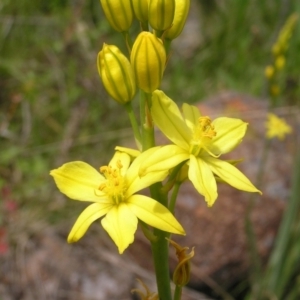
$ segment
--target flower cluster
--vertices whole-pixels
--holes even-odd
[[[297,13],[293,13],[288,19],[281,30],[278,36],[277,40],[274,44],[272,48],[273,62],[265,68],[265,75],[268,81],[269,87],[269,93],[272,97],[276,97],[280,94],[279,75],[286,63],[286,53],[288,49],[289,45],[289,41],[295,28],[298,17]]]
[[[239,119],[221,117],[213,120],[208,116],[203,116],[195,106],[184,103],[181,112],[176,104],[159,89],[166,65],[170,43],[179,36],[183,29],[188,13],[190,4],[190,0],[100,0],[105,15],[112,28],[123,34],[129,52],[126,56],[117,46],[105,44],[98,54],[97,61],[98,70],[104,87],[111,97],[127,109],[139,150],[118,147],[110,162],[98,170],[81,161],[70,162],[50,172],[59,190],[71,199],[92,202],[79,216],[68,237],[68,242],[75,242],[82,238],[91,224],[101,218],[101,225],[114,242],[121,254],[134,240],[134,236],[139,222],[151,243],[166,243],[165,233],[185,234],[184,229],[174,216],[168,197],[168,192],[172,187],[172,181],[175,177],[177,181],[190,180],[198,192],[203,195],[209,207],[217,200],[217,181],[220,180],[240,190],[260,193],[243,173],[228,161],[222,160],[220,156],[233,150],[242,140],[246,132],[247,124]],[[154,124],[172,143],[164,146],[156,146],[154,140]],[[128,31],[135,17],[140,23],[142,30],[132,44]],[[131,106],[138,89],[140,93],[140,125]],[[143,195],[140,191],[150,186],[151,197]],[[189,276],[184,273],[184,285]]]

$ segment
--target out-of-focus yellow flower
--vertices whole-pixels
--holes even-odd
[[[272,139],[272,138],[276,137],[280,140],[283,140],[285,137],[285,135],[289,134],[292,132],[292,128],[288,125],[284,119],[282,118],[277,117],[276,115],[272,113],[268,113],[267,118],[267,120],[265,124],[267,130],[266,135],[268,139]]]
[[[213,121],[207,116],[201,116],[197,107],[189,105],[185,103],[182,108],[183,112],[183,117],[176,104],[161,91],[157,90],[153,93],[152,100],[152,107],[151,112],[155,123],[168,139],[169,139],[175,144],[160,147],[151,155],[149,155],[141,165],[140,172],[141,176],[151,173],[160,172],[164,170],[169,170],[185,161],[189,165],[188,175],[189,179],[200,194],[204,196],[208,206],[212,206],[218,195],[215,175],[232,186],[238,189],[250,192],[261,192],[253,186],[249,179],[234,166],[228,162],[218,159],[219,156],[228,152],[235,148],[242,140],[246,132],[247,124],[243,120],[223,117],[218,118]]]
[[[271,95],[275,97],[279,95],[280,93],[280,87],[276,84],[274,84],[270,86],[270,91]]]
[[[104,86],[109,95],[115,100],[121,104],[125,104],[127,102],[132,100],[136,92],[136,85],[132,68],[130,63],[126,56],[122,54],[122,53],[116,46],[104,44],[102,50],[98,54],[97,61],[98,71],[101,78]]]
[[[274,45],[273,44],[272,51],[274,56],[278,56],[285,53],[288,48],[289,41],[292,35],[292,33],[295,27],[298,17],[297,13],[294,13],[289,17],[280,31],[277,40]]]
[[[190,272],[191,268],[190,263],[191,258],[194,257],[194,246],[192,249],[190,253],[188,254],[185,252],[190,248],[186,247],[181,247],[180,245],[173,241],[168,239],[171,245],[175,248],[176,252],[176,255],[178,259],[178,264],[175,269],[173,275],[173,281],[176,285],[181,287],[187,285],[190,279]]]
[[[139,21],[144,22],[148,21],[148,4],[149,0],[132,0],[133,10],[136,17]]]
[[[167,30],[165,35],[163,36],[166,38],[172,40],[179,36],[181,33],[184,27],[188,14],[190,6],[190,0],[175,0],[175,13],[173,21],[171,28]]]
[[[284,55],[281,55],[277,57],[275,61],[275,66],[277,70],[279,70],[283,69],[283,68],[285,65],[286,60],[285,59]]]
[[[149,5],[148,16],[149,23],[153,29],[160,31],[163,31],[169,28],[172,24],[174,18],[175,8],[175,0],[147,0],[149,1]]]
[[[165,68],[166,60],[166,53],[162,41],[153,34],[152,33],[143,31],[138,36],[134,43],[131,54],[130,58],[134,73],[137,84],[139,88],[148,93],[152,92],[159,87],[163,74]]]
[[[272,65],[268,65],[265,69],[265,74],[266,78],[270,79],[274,76],[275,70],[273,66]]]
[[[131,0],[100,0],[104,13],[108,21],[113,28],[114,29],[119,32],[123,32],[128,31],[132,23],[134,17],[131,2]]]
[[[154,150],[150,149],[137,157],[130,165],[131,158],[127,153],[116,152],[108,166],[100,167],[100,173],[95,169],[86,163],[79,161],[67,163],[57,169],[51,171],[49,175],[52,175],[59,190],[70,198],[76,200],[94,202],[85,209],[80,215],[74,225],[68,237],[69,243],[78,241],[84,235],[91,224],[96,220],[102,217],[101,223],[103,227],[108,233],[117,246],[120,254],[134,241],[134,234],[137,228],[138,219],[158,229],[169,232],[179,234],[185,234],[184,230],[175,218],[167,208],[158,202],[146,196],[134,193],[162,180],[166,176],[165,171],[152,174],[143,178],[139,178],[138,171],[141,163],[147,155],[151,154]]]

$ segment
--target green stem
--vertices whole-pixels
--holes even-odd
[[[172,296],[170,283],[169,266],[169,249],[168,242],[165,238],[169,236],[169,234],[163,231],[154,228],[153,232],[156,237],[156,241],[151,241],[151,246],[156,276],[157,287],[160,300],[172,300]],[[148,94],[140,90],[140,115],[142,127],[142,147],[143,151],[155,146],[154,132],[154,128],[150,111],[151,105],[151,94]],[[161,183],[155,183],[150,187],[151,197],[167,207],[167,194],[161,191],[162,185]]]
[[[140,91],[140,110],[142,129],[142,137],[143,151],[144,151],[154,146],[155,146],[154,131],[154,127],[150,111],[151,101],[151,94],[146,93],[142,91]]]
[[[124,105],[129,117],[134,134],[135,139],[138,149],[141,149],[142,145],[142,139],[138,123],[135,115],[132,108],[131,102],[128,102]]]
[[[179,286],[176,285],[174,297],[174,300],[180,300],[181,298],[182,292],[182,288],[183,287]]]
[[[176,201],[178,195],[179,189],[181,185],[181,182],[175,182],[171,196],[169,206],[169,210],[174,214],[175,207]]]
[[[128,31],[124,31],[126,32],[122,32],[122,34],[124,38],[126,46],[128,50],[129,55],[131,52],[131,48],[132,50],[133,43],[131,39],[131,36],[130,36]]]
[[[168,261],[169,253],[169,245],[166,239],[169,235],[169,234],[158,229],[154,229],[154,233],[157,237],[157,242],[151,243],[152,255],[153,255],[156,278],[159,297],[160,300],[172,300],[172,296],[170,283],[169,264],[169,259]]]

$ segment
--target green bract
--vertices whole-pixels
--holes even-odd
[[[107,91],[112,98],[121,104],[125,104],[127,102],[132,100],[135,94],[136,90],[136,86],[133,71],[129,61],[116,46],[104,44],[102,50],[98,54],[97,61],[98,71],[101,78],[104,86]]]
[[[166,58],[166,53],[162,41],[153,34],[152,33],[143,31],[143,32],[139,34],[133,46],[130,59],[133,70],[138,87],[149,94],[159,87],[163,74],[165,68]]]
[[[133,19],[133,12],[131,4],[131,0],[100,0],[103,10],[107,19],[110,24],[116,31],[121,32],[128,31],[132,23]]]

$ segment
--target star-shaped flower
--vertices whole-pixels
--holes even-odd
[[[246,176],[241,173],[235,166],[228,162],[218,159],[220,155],[227,153],[236,147],[241,142],[248,124],[239,119],[222,117],[218,118],[213,121],[207,116],[201,116],[197,107],[186,104],[182,107],[183,116],[180,112],[176,104],[161,91],[157,90],[153,93],[151,114],[155,123],[168,139],[172,141],[175,145],[169,145],[156,148],[152,155],[149,155],[141,165],[140,173],[141,177],[149,172],[153,173],[171,169],[183,162],[186,161],[189,167],[188,172],[188,177],[198,192],[204,196],[208,206],[212,206],[218,196],[217,192],[216,177],[238,189],[250,192],[261,192],[253,186],[253,185]]]
[[[154,150],[150,149],[147,153],[139,155],[132,163],[128,154],[117,151],[108,165],[100,168],[100,173],[90,165],[84,162],[78,161],[67,163],[57,169],[51,171],[49,174],[53,176],[57,186],[62,193],[75,200],[94,202],[85,209],[80,215],[74,225],[68,237],[68,242],[76,242],[84,235],[91,224],[96,220],[102,217],[101,223],[103,227],[108,233],[117,246],[120,254],[133,242],[135,233],[139,219],[153,227],[169,232],[179,234],[185,234],[184,230],[169,210],[163,205],[151,198],[143,195],[135,194],[137,191],[141,190],[166,177],[165,171],[159,172],[140,178],[138,172],[141,161],[145,160],[145,155],[151,154]]]
[[[267,138],[271,139],[275,137],[276,137],[280,140],[283,140],[285,137],[285,135],[289,134],[292,132],[292,128],[288,125],[284,119],[282,118],[277,117],[276,115],[272,113],[268,113],[267,118],[268,116],[267,122],[265,123],[267,130],[266,134]]]

